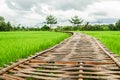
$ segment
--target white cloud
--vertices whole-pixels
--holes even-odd
[[[1,0],[0,3],[0,15],[5,16],[3,17],[13,16],[17,14],[12,10],[8,8],[10,7],[6,7],[8,6],[6,5],[4,0]]]
[[[70,0],[67,1],[63,0],[51,0],[50,2],[43,0],[36,0],[38,1],[28,0],[23,1],[19,0],[11,0],[13,1],[7,0],[1,0],[0,3],[0,16],[6,17],[4,18],[8,20],[6,21],[10,21],[15,24],[19,24],[19,23],[23,25],[28,25],[28,26],[32,25],[32,26],[39,23],[43,23],[45,21],[45,17],[50,14],[52,14],[57,17],[58,22],[63,25],[66,24],[68,25],[69,24],[67,20],[71,17],[75,15],[79,15],[78,16],[83,18],[85,21],[96,22],[98,20],[102,20],[108,22],[109,22],[109,18],[111,22],[113,22],[117,19],[120,18],[120,1],[118,0],[84,0],[76,0],[78,1]]]
[[[120,1],[101,1],[103,2],[93,4],[93,5],[88,6],[87,10],[86,8],[86,13],[88,10],[89,13],[100,12],[104,12],[109,15],[103,17],[107,17],[111,17],[109,18],[113,17],[117,18],[120,17],[120,16],[118,16],[120,13],[120,7],[119,9],[120,5]],[[94,15],[93,14],[93,16],[94,16]]]

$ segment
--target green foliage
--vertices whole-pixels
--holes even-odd
[[[117,30],[120,30],[120,20],[118,20],[115,25]]]
[[[60,26],[62,27],[58,27],[53,30],[58,31],[76,31],[81,30],[81,26],[73,26],[75,27],[69,26]]]
[[[108,25],[91,25],[87,23],[88,24],[76,26],[72,27],[73,26],[66,26],[58,27],[54,30],[59,31],[105,31],[109,30]]]
[[[17,59],[24,58],[31,55],[31,54],[35,54],[35,52],[38,52],[48,48],[58,43],[68,37],[69,35],[65,33],[54,32],[42,31],[28,31],[30,32],[26,31],[17,31],[15,32],[0,32],[0,66],[3,66],[1,65],[6,64],[13,61],[16,61]]]
[[[24,30],[29,31],[40,31],[42,29],[38,28],[30,28],[26,27],[28,28]]]
[[[72,26],[65,26],[60,29],[63,31],[71,31],[72,30]]]
[[[112,51],[120,56],[120,42],[119,44],[120,38],[120,32],[118,31],[84,31],[84,33],[88,34],[99,39],[104,45]]]
[[[3,20],[3,22],[1,21],[0,21],[0,31],[5,31],[6,27],[5,28],[6,24]]]
[[[97,24],[92,25],[88,22],[85,23],[87,24],[81,25],[83,21],[83,19],[78,17],[79,16],[75,16],[70,19],[69,20],[70,23],[74,24],[73,28],[72,26],[64,26],[58,27],[54,29],[51,27],[54,26],[56,23],[57,25],[57,18],[52,15],[48,15],[46,18],[46,25],[42,26],[41,28],[37,27],[37,28],[32,27],[28,27],[20,25],[20,24],[16,26],[11,24],[10,22],[5,22],[5,21],[4,17],[0,16],[0,31],[42,31],[40,30],[45,31],[52,31],[50,30],[59,31],[79,31],[77,30],[86,31],[109,31],[107,30],[115,31],[120,30],[120,20],[119,20],[114,24],[116,25],[112,24],[106,24],[108,25],[102,24],[103,25]],[[47,26],[48,24],[49,26],[49,27]]]
[[[6,24],[3,17],[1,15],[0,18],[0,31],[4,31],[5,29]]]
[[[116,26],[113,24],[109,24],[108,26],[109,30],[117,30]]]
[[[52,15],[50,15],[46,17],[46,23],[51,25],[50,26],[50,28],[53,24],[57,24],[57,19]]]
[[[7,22],[6,25],[6,30],[4,31],[11,31],[12,30],[12,26],[10,22]]]
[[[88,27],[89,26],[89,22],[86,22],[85,27]]]
[[[94,25],[90,25],[89,23],[86,23],[85,26],[82,27],[82,30],[89,31],[100,31],[109,30],[108,27],[108,25],[96,25],[98,24]]]
[[[0,16],[0,22],[4,22],[4,17]]]
[[[46,26],[48,25],[43,25],[45,26],[41,27],[42,32],[43,31],[47,31],[51,30],[50,27]]]
[[[96,30],[100,31],[98,30],[102,30],[102,27],[99,25],[94,25],[93,28],[94,32]]]
[[[69,22],[75,25],[75,26],[79,26],[83,21],[83,19],[78,17],[79,16],[76,16],[72,17],[70,20],[69,18]]]
[[[8,31],[12,30],[12,27],[10,22],[8,22],[6,23],[4,18],[0,16],[0,31]]]

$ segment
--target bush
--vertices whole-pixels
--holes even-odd
[[[41,27],[42,32],[43,31],[48,31],[52,29],[46,25],[42,26],[44,27]]]

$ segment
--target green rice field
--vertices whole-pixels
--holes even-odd
[[[12,62],[22,58],[25,58],[31,55],[37,53],[35,52],[39,52],[52,46],[58,43],[66,38],[70,36],[71,35],[69,35],[66,33],[55,32],[39,31],[27,31],[29,32],[25,31],[27,32],[17,31],[19,32],[0,32],[0,67],[2,67],[4,63],[5,64],[9,64],[7,63]]]
[[[120,31],[84,31],[84,33],[92,36],[97,38],[108,48],[113,52],[119,55],[120,57]]]

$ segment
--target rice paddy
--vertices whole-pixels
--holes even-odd
[[[46,49],[58,43],[68,37],[69,37],[69,35],[65,33],[56,32],[40,31],[27,31],[29,32],[25,31],[27,32],[17,31],[19,32],[0,32],[0,67],[2,67],[4,63],[5,64],[9,64],[7,63],[12,62],[22,58],[26,58],[26,57]]]
[[[120,31],[84,31],[84,33],[92,36],[97,38],[108,48],[113,52],[119,55],[120,57]]]

